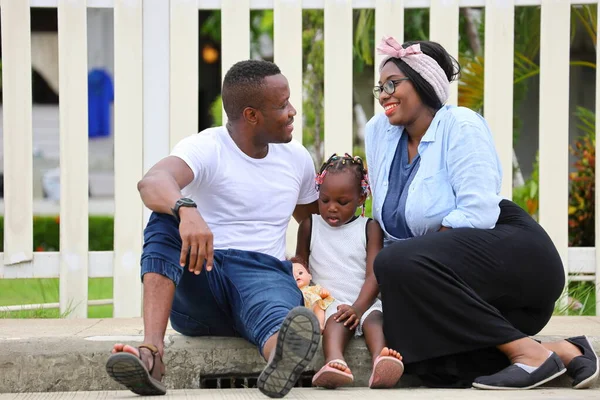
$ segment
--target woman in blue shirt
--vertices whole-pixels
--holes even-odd
[[[444,105],[448,97],[449,85],[459,74],[459,64],[437,43],[425,41],[399,44],[392,38],[384,38],[377,49],[386,56],[380,67],[380,80],[373,93],[385,111],[369,120],[366,129],[366,150],[373,195],[373,214],[384,230],[385,247],[376,258],[374,268],[381,292],[384,310],[384,332],[389,345],[403,355],[407,374],[417,374],[426,385],[449,387],[472,386],[483,389],[532,388],[566,373],[572,377],[574,388],[587,388],[598,378],[598,361],[589,341],[584,335],[557,342],[541,344],[528,337],[538,333],[548,322],[565,283],[563,266],[557,250],[543,228],[518,206],[500,196],[502,172],[488,125],[482,117],[469,109]]]

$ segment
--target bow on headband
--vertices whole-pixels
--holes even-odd
[[[410,55],[414,55],[423,54],[420,48],[420,44],[414,44],[404,49],[393,37],[384,37],[377,47],[379,54],[385,55],[391,57],[398,58],[402,58]]]

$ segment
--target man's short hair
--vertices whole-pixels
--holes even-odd
[[[232,66],[226,74],[224,78],[222,92],[222,98],[223,106],[229,120],[234,121],[240,118],[245,108],[248,107],[261,108],[264,98],[263,90],[265,77],[281,74],[279,67],[275,64],[271,62],[259,60],[246,60],[237,63]]]

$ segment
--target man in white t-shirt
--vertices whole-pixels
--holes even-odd
[[[116,344],[106,366],[108,375],[137,394],[164,394],[163,375],[164,336],[169,316],[174,330],[188,336],[240,336],[255,344],[268,362],[257,382],[259,389],[269,397],[281,397],[287,394],[312,359],[319,344],[320,327],[313,313],[303,306],[303,297],[293,277],[291,263],[285,260],[285,232],[291,216],[299,221],[317,212],[314,165],[306,148],[292,140],[293,121],[296,111],[290,103],[288,82],[274,63],[249,60],[237,63],[225,75],[222,91],[223,105],[229,119],[226,127],[211,128],[182,140],[167,157],[157,163],[138,184],[142,200],[153,213],[144,232],[144,246],[141,263],[141,273],[144,285],[144,344],[136,348],[128,345]]]

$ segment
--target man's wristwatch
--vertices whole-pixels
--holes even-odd
[[[180,198],[180,199],[176,201],[175,205],[171,210],[173,214],[178,221],[180,221],[179,210],[182,207],[190,207],[197,208],[196,204],[192,199],[188,198]]]

